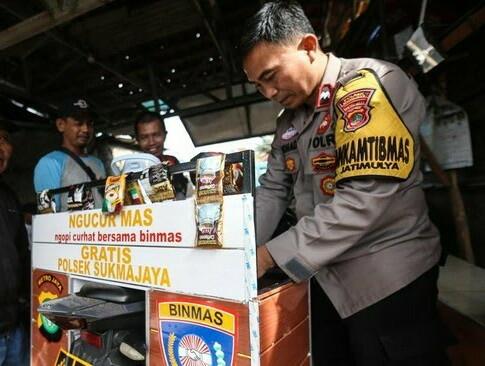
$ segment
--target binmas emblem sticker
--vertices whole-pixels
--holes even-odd
[[[344,122],[344,132],[353,132],[364,126],[369,122],[371,117],[370,113],[371,109],[370,102],[375,90],[370,88],[363,88],[351,92],[345,95],[337,102],[337,108],[341,111]]]
[[[160,335],[161,344],[166,364],[170,366],[214,366],[223,365],[230,366],[234,365],[237,322],[236,315],[225,310],[200,303],[182,301],[158,302]]]

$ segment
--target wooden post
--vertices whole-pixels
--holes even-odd
[[[461,255],[469,262],[474,265],[475,261],[471,240],[465,207],[459,187],[457,173],[455,169],[451,169],[448,173],[450,180],[449,192],[452,205],[452,209],[455,225],[457,238]]]
[[[461,256],[474,265],[475,262],[474,253],[471,241],[467,217],[462,196],[459,188],[457,174],[456,170],[452,169],[447,173],[442,169],[433,153],[428,146],[422,136],[420,136],[420,143],[423,156],[430,166],[433,172],[444,186],[448,188],[449,195],[451,202],[453,216],[459,248]]]

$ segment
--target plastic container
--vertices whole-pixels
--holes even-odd
[[[135,154],[124,155],[113,159],[111,163],[111,169],[115,175],[120,175],[126,173],[133,172],[137,172],[145,169],[157,164],[160,164],[161,162],[158,158],[150,154],[144,153],[133,153]]]

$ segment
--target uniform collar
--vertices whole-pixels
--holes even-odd
[[[307,106],[304,105],[296,109],[292,113],[292,125],[298,132],[300,134],[310,125],[314,115],[319,112],[323,111],[330,108],[333,99],[334,89],[340,73],[341,67],[341,62],[339,58],[330,53],[328,55],[328,61],[319,88],[319,92],[316,98],[315,107]],[[319,104],[319,97],[322,93],[322,92],[329,90],[329,94],[325,93],[325,100]]]
[[[315,105],[315,110],[316,112],[331,108],[330,107],[332,102],[335,87],[341,68],[341,61],[336,57],[330,53],[328,55],[328,60],[321,83],[319,87],[319,91],[316,96]]]

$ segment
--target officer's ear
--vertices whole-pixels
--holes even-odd
[[[317,52],[319,49],[319,45],[317,36],[309,33],[310,34],[306,34],[302,37],[298,46],[298,49],[306,52],[307,53],[312,63],[315,60]]]

